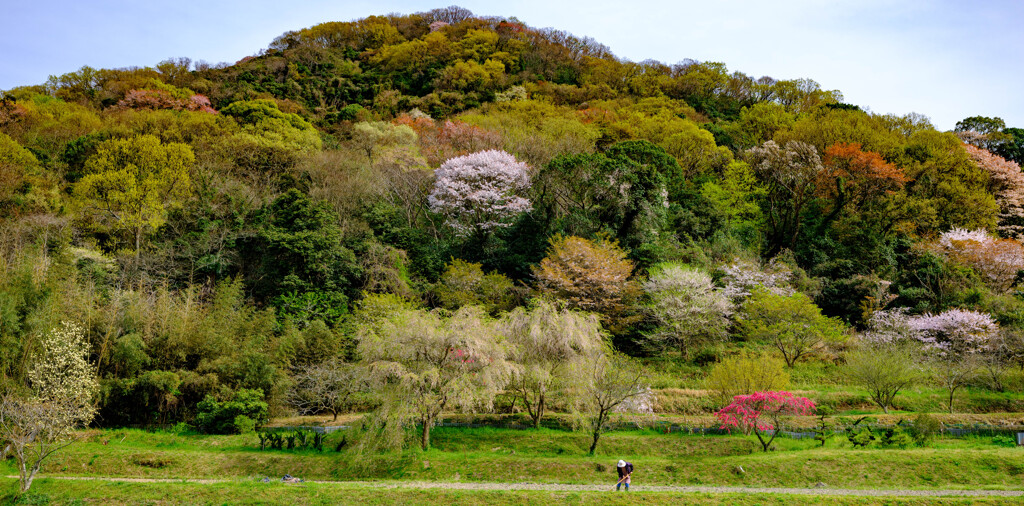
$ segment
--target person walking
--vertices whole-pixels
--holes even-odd
[[[634,467],[632,463],[620,460],[617,465],[619,480],[616,486],[616,491],[620,490],[623,483],[625,484],[625,489],[628,493],[630,485],[630,477],[634,469]]]

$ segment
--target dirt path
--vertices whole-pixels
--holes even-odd
[[[895,490],[849,489],[823,487],[815,488],[739,487],[634,485],[632,491],[700,493],[790,494],[795,495],[828,496],[918,497],[1024,497],[1024,490],[981,490],[975,489],[953,490]],[[459,482],[414,482],[322,481],[310,480],[309,483],[360,487],[470,490],[514,490],[537,491],[588,492],[611,491],[615,485],[528,483]],[[212,484],[251,481],[247,479],[173,479],[104,477],[38,476],[45,479],[150,483],[185,483]],[[6,477],[16,479],[16,475]]]

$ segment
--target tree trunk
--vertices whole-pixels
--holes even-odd
[[[426,451],[429,447],[430,439],[430,429],[431,421],[424,419],[422,424],[421,445],[422,450]]]
[[[534,428],[539,429],[541,425],[540,422],[543,416],[545,407],[545,401],[543,393],[541,393],[538,402],[537,406],[536,415],[534,418]]]
[[[332,410],[333,420],[331,421],[337,421],[338,413],[336,410]]]
[[[594,429],[593,433],[593,437],[592,444],[590,447],[589,452],[590,455],[594,455],[600,437],[601,431],[600,427]]]

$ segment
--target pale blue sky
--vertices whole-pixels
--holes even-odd
[[[638,61],[650,58],[673,64],[686,58],[725,62],[730,70],[739,70],[755,77],[812,78],[828,89],[841,89],[847,101],[883,114],[917,112],[930,117],[939,129],[951,129],[958,120],[971,115],[1001,116],[1009,126],[1024,127],[1024,95],[1021,91],[1024,56],[1024,3],[1016,0],[934,1],[912,0],[799,0],[770,2],[761,0],[652,1],[648,0],[568,2],[537,0],[495,2],[465,0],[458,3],[479,15],[514,16],[532,26],[557,28],[599,40],[620,57]],[[196,60],[233,62],[256,53],[281,33],[327,21],[346,21],[373,14],[408,13],[449,5],[415,0],[338,1],[182,0],[171,2],[136,0],[0,0],[0,89],[45,82],[48,75],[73,71],[84,65],[100,68],[151,66],[168,57],[186,56]]]

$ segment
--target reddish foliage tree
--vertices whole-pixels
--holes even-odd
[[[421,154],[425,157],[431,167],[435,167],[449,159],[480,151],[495,149],[501,149],[503,144],[501,134],[462,122],[449,120],[439,123],[426,116],[414,117],[407,115],[402,115],[395,119],[394,124],[410,126],[418,135]]]
[[[210,101],[206,96],[199,94],[193,94],[187,99],[180,99],[175,97],[170,93],[164,90],[133,89],[128,92],[123,99],[118,102],[116,106],[120,108],[157,110],[162,109],[197,111],[218,114],[213,108]]]
[[[739,395],[735,396],[732,403],[725,407],[716,414],[723,428],[737,428],[748,434],[753,431],[763,447],[763,451],[768,451],[773,441],[781,430],[784,417],[789,416],[806,416],[812,414],[815,408],[815,403],[804,397],[798,397],[789,392],[779,391],[758,392],[748,395]],[[765,440],[765,431],[772,431],[770,439]]]
[[[851,207],[859,211],[870,201],[902,188],[905,183],[909,181],[901,169],[885,161],[878,153],[862,151],[859,143],[837,143],[827,149],[823,160],[824,170],[819,173],[815,186],[817,196],[831,200],[833,204],[832,210],[827,216],[825,223],[829,223],[840,215],[844,208]]]

